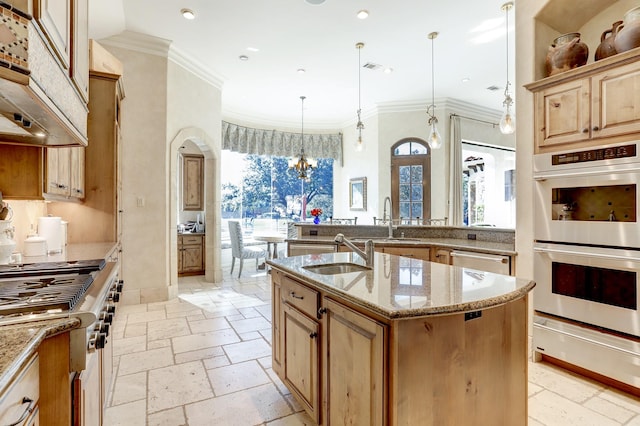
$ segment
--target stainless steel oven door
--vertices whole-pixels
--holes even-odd
[[[640,338],[640,288],[639,284],[640,264],[640,251],[546,243],[535,243],[534,248],[534,279],[537,284],[534,294],[534,308],[538,311],[635,336]]]
[[[539,173],[534,176],[535,182],[535,240],[591,244],[621,247],[640,247],[640,225],[638,221],[640,193],[640,164],[627,164],[626,165],[595,167],[588,169],[565,170],[546,173]]]

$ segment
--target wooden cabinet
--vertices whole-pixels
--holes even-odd
[[[72,39],[71,62],[70,76],[76,88],[86,103],[88,102],[89,84],[89,46],[88,23],[88,0],[72,0],[72,6],[71,35]]]
[[[458,425],[475,421],[487,425],[513,425],[526,423],[527,390],[527,296],[484,310],[395,319],[381,316],[366,306],[371,301],[358,302],[357,292],[346,297],[327,286],[293,278],[286,270],[273,267],[272,272],[274,369],[297,400],[318,425]],[[319,414],[315,394],[318,390],[321,396]],[[441,291],[435,282],[431,282],[433,293]],[[384,288],[375,288],[383,295],[389,291]]]
[[[380,250],[375,250],[381,252],[398,256],[409,257],[418,259],[423,260],[430,260],[430,247],[411,247],[403,246],[405,247],[393,246],[382,246]]]
[[[4,199],[26,199],[31,200],[38,199],[42,199],[43,173],[43,156],[44,148],[37,146],[31,146],[0,144],[0,190]]]
[[[451,264],[451,250],[439,247],[433,247],[432,250],[432,257],[430,261],[449,265]]]
[[[274,370],[310,416],[318,424],[329,425],[356,424],[382,425],[385,417],[384,390],[385,365],[384,346],[384,325],[377,322],[327,297],[321,300],[319,292],[274,269],[272,273],[273,320],[272,363]]]
[[[59,61],[63,68],[68,69],[70,65],[71,51],[71,22],[72,18],[71,7],[71,0],[36,0],[33,2],[34,16],[39,25],[49,41]]]
[[[0,396],[0,424],[5,425],[25,425],[38,424],[39,419],[38,412],[39,390],[39,359],[37,355],[30,359],[22,371],[17,374],[17,378],[4,394]]]
[[[636,89],[640,84],[640,53],[630,51],[526,85],[534,94],[535,130],[536,153],[553,151],[632,140],[640,130],[640,100]]]
[[[46,175],[45,190],[48,195],[79,199],[84,198],[85,154],[84,147],[64,147],[60,148],[46,148]]]
[[[78,376],[74,381],[74,417],[77,425],[84,426],[102,426],[102,401],[100,360],[98,351],[87,355],[86,368],[80,372]]]
[[[204,273],[205,248],[204,243],[205,238],[204,234],[182,234],[178,236],[178,275],[199,275]]]
[[[385,326],[335,301],[325,297],[322,304],[324,310],[322,327],[323,343],[323,377],[324,425],[336,425],[353,424],[379,426],[386,424],[385,388],[386,366],[385,350],[384,346]]]
[[[199,211],[204,210],[204,157],[199,155],[183,154],[182,157],[182,198],[183,210],[194,211]]]

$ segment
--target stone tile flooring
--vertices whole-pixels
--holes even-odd
[[[230,275],[230,250],[223,250],[224,282],[216,285],[204,282],[202,277],[180,278],[180,298],[168,302],[119,307],[113,333],[115,381],[111,404],[106,411],[105,426],[159,425],[290,426],[314,425],[271,369],[271,321],[269,277],[262,271],[256,272],[248,261],[241,279]],[[529,363],[529,426],[591,425],[596,426],[640,426],[640,399],[544,363]]]

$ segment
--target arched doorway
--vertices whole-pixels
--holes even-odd
[[[172,141],[169,148],[170,152],[170,171],[169,188],[171,204],[169,215],[170,242],[169,246],[170,280],[170,285],[173,290],[171,297],[177,296],[178,283],[177,266],[177,240],[178,208],[177,204],[178,196],[178,153],[181,146],[188,140],[195,144],[205,157],[204,175],[205,187],[205,280],[209,282],[222,282],[220,223],[220,193],[219,189],[220,171],[220,149],[215,147],[213,139],[202,130],[198,128],[183,128]]]

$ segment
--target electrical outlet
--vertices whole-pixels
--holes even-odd
[[[136,202],[137,200],[137,207],[144,207],[145,205],[145,198],[141,196],[138,196]]]
[[[312,229],[309,232],[310,236],[317,236],[318,234],[318,230]]]
[[[476,234],[467,234],[468,241],[469,240],[476,240]]]
[[[482,311],[473,311],[471,312],[466,312],[465,315],[465,321],[468,321],[473,319],[480,318],[482,315]]]

